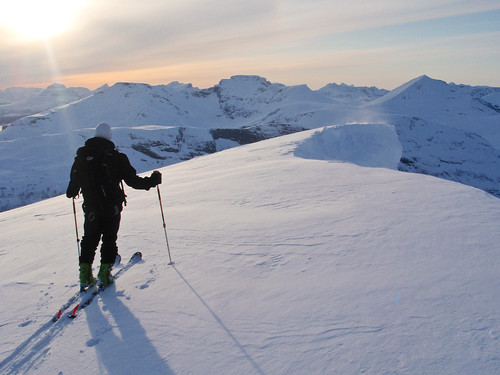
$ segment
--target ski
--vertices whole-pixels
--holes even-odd
[[[86,294],[88,290],[89,289],[80,289],[73,295],[69,298],[67,302],[63,304],[59,310],[54,315],[52,319],[53,322],[55,322],[62,316],[63,312],[76,302],[80,296],[84,293]],[[117,267],[121,262],[121,256],[118,254],[116,255],[114,267]]]
[[[92,286],[83,293],[80,294],[81,297],[78,302],[68,315],[69,318],[75,318],[77,315],[78,311],[82,309],[90,303],[94,297],[98,294],[99,290],[100,289],[96,286]]]
[[[63,304],[56,314],[53,316],[52,321],[54,322],[58,321],[64,312],[66,310],[76,302],[78,301],[77,305],[73,309],[69,315],[71,317],[76,317],[77,312],[81,309],[88,305],[92,300],[103,289],[99,289],[94,286],[83,290],[79,290],[73,295],[69,298],[67,302]],[[135,252],[132,256],[126,265],[121,268],[112,278],[116,279],[128,269],[138,262],[142,259],[142,252]]]
[[[61,317],[63,312],[68,308],[75,302],[77,301],[80,296],[80,294],[86,292],[86,290],[79,290],[72,296],[71,296],[65,304],[63,304],[56,314],[53,316],[52,321],[55,322]]]
[[[88,289],[83,297],[79,302],[68,315],[69,318],[77,318],[79,311],[83,309],[89,305],[93,300],[96,296],[106,289],[106,288],[97,287],[93,287]],[[117,279],[126,271],[142,259],[142,252],[135,252],[132,256],[126,265],[113,275],[113,279]]]

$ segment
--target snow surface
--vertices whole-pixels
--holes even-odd
[[[127,189],[128,205],[124,210],[118,243],[124,260],[140,249],[145,259],[121,277],[113,288],[105,291],[75,320],[63,318],[54,325],[49,319],[77,288],[77,253],[71,201],[61,196],[0,214],[0,301],[0,374],[69,374],[80,368],[90,374],[500,374],[500,310],[499,245],[500,200],[480,190],[429,176],[354,164],[347,153],[332,153],[329,146],[349,146],[368,158],[374,144],[357,132],[364,124],[353,125],[312,130],[235,148],[163,168],[162,194],[174,266],[169,265],[157,193]],[[397,148],[389,126],[382,125],[370,128],[390,151],[383,165],[392,166]],[[312,154],[310,145],[322,142],[323,152]],[[78,209],[81,236],[82,215]]]

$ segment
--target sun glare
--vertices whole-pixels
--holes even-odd
[[[82,6],[85,0],[14,0],[2,4],[0,16],[0,22],[24,39],[29,40],[46,39],[59,34],[63,33],[68,30],[74,20],[78,11]]]

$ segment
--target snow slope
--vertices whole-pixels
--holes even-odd
[[[429,176],[354,164],[348,154],[333,153],[328,145],[356,147],[356,155],[374,155],[384,165],[391,165],[401,146],[392,128],[377,124],[370,130],[384,143],[387,153],[372,145],[361,129],[366,126],[353,124],[348,128],[326,128],[289,135],[213,154],[163,168],[164,183],[161,187],[174,266],[169,265],[156,191],[127,191],[129,204],[124,210],[118,245],[124,259],[141,249],[145,259],[120,278],[114,287],[102,293],[76,320],[63,319],[54,325],[48,320],[77,287],[77,258],[71,201],[61,196],[0,214],[0,301],[0,373],[5,374],[66,374],[80,368],[91,374],[471,374],[500,373],[499,230],[500,200],[480,190]],[[308,147],[321,141],[324,153]]]

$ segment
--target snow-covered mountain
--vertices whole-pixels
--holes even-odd
[[[0,133],[0,209],[5,210],[60,194],[65,191],[69,171],[76,149],[92,136],[94,127],[100,122],[108,122],[113,128],[115,142],[121,151],[127,153],[135,167],[142,172],[202,155],[277,136],[325,126],[358,123],[390,124],[396,128],[403,152],[399,166],[401,170],[430,174],[474,186],[500,197],[500,88],[448,84],[425,76],[419,77],[390,92],[373,88],[331,84],[315,92],[305,85],[291,86],[270,82],[259,76],[233,76],[206,90],[177,82],[156,86],[134,83],[118,83],[110,87],[104,86],[86,98],[39,114],[23,118],[6,125]]]
[[[0,105],[12,104],[12,103],[24,100],[44,90],[40,88],[13,87],[4,90],[0,90]]]
[[[318,91],[335,100],[348,104],[356,104],[358,105],[365,104],[385,95],[389,92],[383,89],[379,89],[375,87],[358,87],[351,85],[331,83],[323,87]]]
[[[140,249],[145,257],[92,302],[74,321],[64,315],[55,325],[50,318],[78,287],[78,258],[71,200],[61,196],[0,214],[0,303],[0,374],[13,375],[85,373],[106,375],[161,374],[247,375],[358,374],[500,374],[499,345],[500,340],[499,251],[500,200],[480,190],[438,178],[396,170],[403,149],[395,127],[382,124],[349,124],[306,131],[227,150],[162,168],[164,182],[161,186],[173,266],[169,264],[157,192],[127,189],[128,204],[124,211],[117,245],[124,260]],[[79,199],[76,217],[82,234],[82,214]]]
[[[0,126],[14,121],[19,118],[35,114],[63,105],[71,103],[89,96],[93,93],[89,89],[80,87],[72,87],[68,88],[61,84],[53,84],[45,89],[33,88],[27,88],[17,87],[0,90]]]
[[[384,96],[369,103],[368,106],[383,114],[378,119],[395,125],[403,148],[403,154],[399,170],[428,174],[474,186],[500,197],[500,88],[470,86],[450,84],[423,76],[402,85]]]

